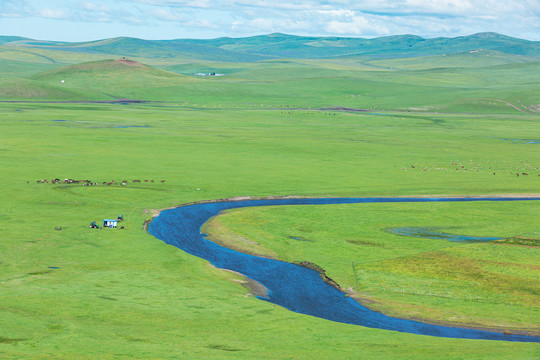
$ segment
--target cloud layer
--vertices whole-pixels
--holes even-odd
[[[30,28],[35,19],[69,23],[72,29],[101,25],[113,33],[115,28],[126,33],[144,27],[148,38],[242,36],[278,32],[302,35],[354,36],[370,37],[409,33],[427,37],[464,35],[478,32],[491,31],[534,40],[540,40],[540,0],[530,0],[348,0],[320,1],[310,0],[293,1],[275,0],[112,0],[78,1],[47,0],[1,0],[0,5],[0,19],[10,19],[9,24],[22,24],[26,21]],[[7,29],[0,22],[0,31],[6,33]]]

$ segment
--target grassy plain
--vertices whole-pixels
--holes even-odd
[[[41,65],[10,64],[21,76],[0,80],[2,98],[9,100],[30,100],[34,103],[0,103],[0,150],[2,191],[0,205],[0,357],[8,359],[37,359],[320,358],[400,358],[535,359],[540,352],[538,344],[529,344],[432,338],[339,324],[294,313],[249,296],[240,276],[226,273],[157,240],[142,230],[142,223],[160,209],[192,201],[239,196],[295,195],[318,196],[451,195],[515,193],[539,193],[538,146],[521,139],[540,139],[537,114],[528,108],[539,103],[536,63],[512,64],[510,69],[391,71],[359,64],[350,59],[341,61],[312,60],[237,64],[241,70],[222,78],[201,79],[143,68],[108,71],[108,78],[70,68],[52,70]],[[262,228],[267,236],[317,234],[315,245],[322,245],[332,229],[343,235],[333,238],[355,253],[355,258],[318,257],[314,247],[305,248],[305,256],[323,267],[341,283],[352,287],[350,262],[355,261],[362,291],[388,312],[396,308],[391,301],[393,288],[436,292],[452,286],[454,299],[429,297],[432,301],[415,304],[420,296],[404,291],[395,302],[415,305],[420,319],[444,320],[450,306],[459,320],[522,329],[539,320],[533,294],[524,295],[528,285],[520,283],[500,289],[492,287],[489,275],[477,281],[460,272],[451,280],[438,273],[426,280],[422,266],[456,265],[456,261],[479,261],[482,269],[508,285],[508,278],[538,280],[536,268],[506,265],[510,263],[538,264],[538,249],[498,245],[496,254],[487,244],[457,245],[436,241],[399,238],[400,246],[392,251],[390,235],[378,230],[389,222],[408,225],[460,226],[459,232],[492,235],[538,234],[533,220],[538,204],[514,204],[460,206],[454,215],[451,203],[426,214],[420,205],[364,211],[364,205],[313,209],[266,209],[238,215],[258,222],[263,213],[269,228]],[[57,177],[103,181],[142,179],[129,185],[93,186],[41,183],[35,181]],[[99,100],[129,98],[160,101],[141,104],[79,104],[34,102],[40,100]],[[125,230],[90,230],[89,221],[111,217],[123,213]],[[501,304],[463,302],[476,294],[470,283],[481,284],[482,298],[496,296]],[[380,109],[370,113],[315,110],[334,106]],[[397,251],[415,265],[407,267],[393,259]],[[290,252],[266,243],[267,248],[284,258]],[[426,248],[436,255],[427,259],[415,253]],[[356,245],[346,240],[380,243],[386,246]],[[377,220],[370,225],[357,222],[360,215]],[[256,227],[240,223],[247,236]],[[384,278],[384,287],[376,288],[378,274]],[[512,102],[520,111],[500,101],[477,99],[494,99]],[[370,263],[359,252],[369,249]],[[526,220],[515,223],[511,214]],[[291,214],[300,222],[289,224]],[[319,222],[321,216],[336,221]]]
[[[323,265],[327,275],[372,309],[397,316],[431,322],[514,331],[537,331],[540,321],[537,290],[540,285],[540,269],[538,265],[538,248],[540,240],[536,240],[536,247],[509,245],[507,241],[483,243],[459,243],[425,238],[397,236],[388,232],[387,228],[406,227],[436,227],[446,232],[479,236],[511,238],[518,236],[532,239],[540,234],[535,215],[540,207],[538,202],[520,203],[445,203],[411,204],[367,204],[361,205],[281,207],[233,210],[212,219],[203,230],[214,240],[237,249],[294,262],[308,261]]]

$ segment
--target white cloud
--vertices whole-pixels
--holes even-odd
[[[388,22],[387,19],[381,19],[381,17],[359,13],[349,10],[334,10],[330,11],[318,11],[318,14],[322,16],[318,21],[327,34],[344,35],[353,35],[372,34],[385,35],[389,33],[388,28],[383,24]]]
[[[206,19],[199,19],[195,20],[189,21],[185,23],[185,26],[192,27],[210,29],[220,29],[219,25],[210,21]]]
[[[108,2],[100,1],[95,1],[91,2],[87,1],[85,2],[81,2],[71,8],[70,9],[70,21],[79,21],[87,23],[114,23],[116,22],[121,23],[140,24],[143,19],[139,14],[134,13],[129,9],[112,7]]]
[[[10,18],[11,17],[22,17],[27,16],[35,11],[28,0],[2,0],[0,3],[0,17]]]
[[[175,7],[183,7],[204,8],[209,8],[213,6],[213,5],[211,0],[136,0],[135,2],[154,6]],[[128,1],[131,2],[133,1]]]
[[[81,0],[77,1],[55,0],[0,0],[0,17],[26,19],[35,17],[88,24],[104,22],[118,26],[153,26],[157,35],[161,28],[172,26],[186,34],[200,32],[205,28],[219,36],[241,36],[272,32],[280,32],[304,35],[376,36],[381,35],[411,33],[427,37],[463,35],[481,31],[494,31],[518,37],[527,37],[540,40],[540,0],[298,0],[147,0]],[[163,30],[163,38],[170,38],[169,34]]]
[[[296,11],[326,9],[333,9],[334,7],[314,1],[298,1],[266,0],[230,0],[228,1],[220,2],[222,8],[239,9],[249,7],[261,8],[271,10],[291,10]],[[218,6],[219,4],[214,4]]]
[[[317,10],[316,12],[321,15],[336,18],[349,17],[353,17],[355,14],[355,12],[350,10],[342,9],[336,9],[334,10]]]
[[[404,9],[407,9],[413,12],[421,12],[439,14],[450,14],[468,12],[475,9],[469,0],[437,0],[439,1],[431,0],[406,0],[404,5]]]
[[[52,19],[64,19],[68,18],[68,14],[64,11],[59,9],[57,9],[41,8],[36,15],[40,17]]]
[[[148,17],[159,21],[183,21],[187,19],[185,15],[180,11],[176,10],[176,11],[170,9],[160,8],[152,8],[154,9],[150,9],[147,13]]]
[[[94,3],[89,2],[85,2],[80,5],[80,6],[82,9],[90,11],[106,13],[110,13],[111,11],[109,7],[103,5],[99,5]]]

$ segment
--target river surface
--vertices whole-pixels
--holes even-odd
[[[149,233],[168,244],[178,247],[188,253],[207,260],[218,268],[236,271],[264,285],[268,289],[267,296],[258,298],[284,307],[292,311],[338,322],[376,328],[417,334],[452,338],[498,340],[528,342],[540,342],[540,337],[521,335],[506,335],[502,333],[472,329],[467,329],[428,324],[416,321],[390,317],[361,305],[353,299],[334,287],[324,282],[316,271],[297,265],[238,252],[219,245],[206,239],[200,229],[207,220],[224,210],[236,208],[260,206],[291,205],[319,205],[365,203],[420,202],[458,202],[481,201],[523,201],[540,200],[540,198],[491,197],[490,198],[306,198],[209,202],[184,206],[162,211],[149,226]]]

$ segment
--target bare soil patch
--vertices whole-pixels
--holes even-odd
[[[128,66],[132,66],[143,67],[144,65],[136,61],[125,59],[115,59],[115,61],[126,65]]]

